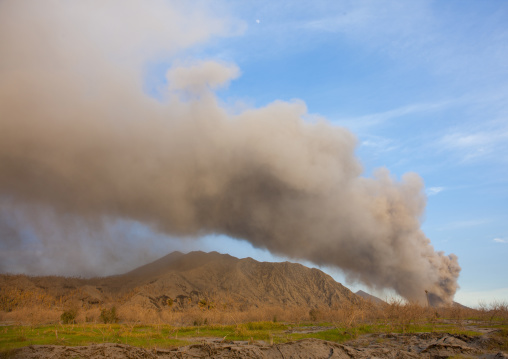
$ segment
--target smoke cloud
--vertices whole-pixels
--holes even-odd
[[[453,299],[460,270],[456,256],[436,252],[420,228],[426,200],[421,179],[417,174],[406,174],[399,182],[382,168],[371,178],[362,177],[362,168],[354,153],[357,139],[347,130],[321,120],[309,120],[304,102],[274,102],[262,108],[252,108],[234,114],[218,100],[213,91],[240,75],[236,65],[208,60],[189,61],[188,50],[214,36],[228,36],[241,30],[242,24],[228,18],[220,18],[204,5],[190,11],[185,2],[137,1],[30,2],[17,0],[0,2],[0,190],[0,246],[18,260],[16,268],[34,272],[55,263],[29,260],[36,254],[26,255],[31,241],[41,240],[62,256],[81,256],[71,262],[97,266],[97,259],[88,244],[129,259],[129,249],[135,248],[122,236],[108,236],[87,241],[86,228],[104,228],[104,222],[129,221],[146,225],[159,233],[183,238],[214,234],[226,234],[277,254],[342,268],[349,278],[377,288],[391,288],[407,299],[425,301],[425,289],[446,301]],[[146,63],[163,59],[174,63],[167,71],[167,84],[157,100],[143,90]],[[61,228],[56,240],[47,222]],[[27,228],[47,228],[36,233],[25,233]],[[62,275],[69,268],[59,268]]]

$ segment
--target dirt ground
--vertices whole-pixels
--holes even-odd
[[[315,339],[307,339],[270,346],[262,343],[231,342],[208,340],[200,344],[191,345],[173,349],[155,349],[151,350],[119,344],[99,344],[88,346],[75,347],[61,346],[31,346],[5,353],[3,357],[18,359],[22,358],[33,359],[94,358],[130,359],[145,358],[149,359],[176,358],[293,358],[327,358],[356,359],[384,358],[389,359],[421,358],[430,359],[445,359],[449,357],[475,358],[482,359],[508,359],[508,355],[495,349],[501,344],[495,335],[495,331],[478,337],[440,333],[394,334],[372,334],[363,336],[353,341],[341,344]]]

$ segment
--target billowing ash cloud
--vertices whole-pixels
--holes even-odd
[[[349,131],[322,120],[308,122],[304,103],[276,101],[265,107],[248,109],[236,115],[220,104],[212,91],[240,75],[237,66],[213,61],[177,61],[167,72],[167,85],[156,101],[142,90],[145,63],[162,58],[175,60],[184,50],[213,36],[229,34],[242,26],[201,11],[185,9],[185,3],[150,2],[120,1],[32,2],[15,0],[0,2],[0,246],[19,258],[18,268],[35,272],[52,263],[30,261],[25,249],[30,239],[42,241],[61,257],[82,255],[81,264],[98,265],[82,236],[65,229],[59,232],[62,239],[51,242],[52,231],[47,229],[28,234],[23,232],[31,218],[50,215],[52,224],[65,228],[94,228],[110,221],[129,220],[147,225],[160,233],[184,238],[219,233],[242,239],[277,254],[342,268],[350,278],[377,288],[392,288],[408,299],[424,301],[426,289],[447,301],[453,299],[460,270],[456,256],[435,251],[419,226],[426,202],[421,179],[415,174],[406,174],[401,181],[394,180],[386,169],[379,170],[373,178],[362,178],[362,168],[354,154],[356,139]],[[131,247],[122,236],[96,240],[89,245],[128,258]],[[66,263],[76,265],[77,259]]]

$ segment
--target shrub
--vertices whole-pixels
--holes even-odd
[[[102,309],[101,311],[100,318],[105,324],[112,323],[117,323],[119,319],[116,312],[116,308],[114,306],[110,309]]]
[[[65,311],[61,314],[60,318],[63,324],[74,324],[76,323],[77,309],[70,309]]]
[[[317,321],[318,317],[320,314],[319,310],[315,308],[312,308],[309,312],[309,314],[311,321]]]

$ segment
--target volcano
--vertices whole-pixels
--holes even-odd
[[[223,303],[236,307],[289,306],[322,307],[332,307],[337,305],[359,303],[362,299],[319,269],[306,267],[300,264],[287,262],[278,263],[260,262],[250,258],[239,259],[229,255],[212,252],[208,253],[197,251],[188,253],[173,252],[157,260],[120,275],[88,279],[61,277],[32,277],[20,275],[1,275],[0,280],[0,288],[16,287],[20,291],[38,290],[56,298],[78,298],[82,306],[101,305],[115,301],[155,309],[161,309],[169,303],[175,310],[183,309],[205,303]]]

